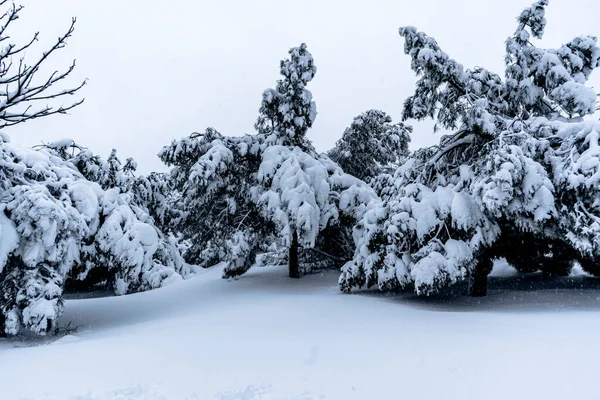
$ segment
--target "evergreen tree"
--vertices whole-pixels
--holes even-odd
[[[305,134],[317,115],[311,93],[304,87],[314,77],[316,66],[305,45],[289,50],[290,58],[281,62],[282,79],[278,81],[276,89],[270,89],[264,92],[256,127],[258,134],[239,137],[227,137],[210,128],[203,134],[194,134],[172,144],[161,151],[160,156],[164,163],[173,167],[170,173],[171,184],[178,194],[173,197],[172,208],[177,209],[180,216],[173,221],[173,230],[182,233],[182,238],[191,244],[184,255],[187,261],[207,267],[225,260],[224,278],[240,276],[256,263],[258,254],[265,252],[286,253],[291,277],[300,277],[299,248],[311,248],[328,243],[319,235],[325,230],[342,222],[348,225],[343,228],[348,231],[368,202],[375,197],[374,192],[363,182],[346,174],[326,156],[317,154]]]
[[[0,132],[0,335],[16,334],[22,327],[38,333],[48,332],[54,325],[63,308],[61,296],[64,275],[75,260],[74,243],[84,230],[83,217],[68,206],[69,199],[65,192],[58,169],[42,157],[38,158],[29,153],[22,153],[10,145],[8,136]],[[65,47],[74,30],[75,18],[66,33],[60,36],[36,58],[32,59],[32,45],[37,42],[40,33],[20,44],[14,41],[10,34],[13,25],[19,18],[23,8],[8,0],[0,0],[0,130],[5,128],[35,119],[57,114],[63,114],[81,104],[83,100],[76,101],[68,105],[55,106],[50,104],[67,96],[75,94],[85,85],[85,81],[76,87],[57,90],[57,86],[69,77],[75,67],[75,61],[63,71],[56,70],[47,76],[43,76],[47,62],[56,52]]]
[[[343,240],[338,235],[350,230],[356,220],[361,217],[367,203],[376,198],[374,191],[360,180],[345,173],[325,155],[312,155],[297,148],[290,149],[284,146],[271,146],[265,149],[258,173],[260,195],[258,201],[264,217],[276,224],[276,233],[279,244],[288,249],[288,261],[290,269],[290,276],[296,277],[300,276],[298,251],[299,247],[311,249],[318,245],[332,248],[329,241]],[[345,258],[350,255],[333,253],[334,258]],[[333,232],[326,228],[335,226],[339,232]],[[325,238],[324,233],[331,235]]]
[[[142,176],[137,179],[134,174],[138,164],[129,157],[123,165],[114,148],[106,161],[70,140],[53,142],[45,146],[47,150],[58,155],[66,156],[65,160],[75,166],[88,180],[99,184],[106,194],[100,202],[101,210],[99,215],[98,226],[85,241],[85,245],[82,249],[81,261],[74,266],[66,283],[69,289],[84,291],[99,285],[114,288],[117,294],[149,289],[160,286],[161,282],[174,273],[186,276],[191,272],[179,255],[174,241],[160,230],[148,210],[159,206],[157,202],[152,200],[158,183],[147,185],[148,178]],[[63,147],[69,147],[72,151],[64,151]],[[164,204],[159,205],[164,210]]]
[[[227,259],[228,251],[227,241],[233,238],[236,231],[243,230],[252,238],[257,230],[269,229],[259,217],[259,211],[253,200],[253,188],[256,184],[256,172],[260,163],[260,137],[247,135],[242,137],[226,137],[209,127],[204,134],[195,133],[164,148],[159,155],[162,161],[173,167],[170,172],[171,184],[178,193],[171,198],[171,206],[177,215],[171,222],[172,229],[182,234],[182,237],[190,242],[190,246],[184,254],[186,261],[205,267],[210,266]],[[231,264],[241,263],[238,259]]]
[[[596,94],[584,84],[600,62],[600,52],[594,37],[579,37],[558,49],[540,49],[531,44],[530,38],[541,38],[545,24],[544,11],[548,1],[540,0],[522,12],[514,35],[507,40],[505,79],[480,67],[468,71],[441,50],[435,40],[411,27],[400,28],[400,34],[405,38],[405,51],[412,59],[411,67],[419,77],[414,94],[405,101],[403,117],[416,119],[435,118],[437,125],[455,131],[443,137],[437,147],[417,151],[395,173],[393,178],[381,181],[382,202],[372,206],[357,227],[357,249],[354,259],[344,267],[340,282],[342,290],[375,285],[385,291],[414,286],[417,293],[429,294],[460,280],[469,278],[471,295],[485,295],[487,275],[495,258],[504,257],[522,271],[540,270],[561,274],[568,273],[572,262],[577,259],[588,271],[597,273],[593,260],[599,255],[600,245],[594,223],[599,215],[594,174],[599,166],[594,133],[598,124],[582,122],[579,118],[595,111]]]
[[[159,287],[168,279],[179,279],[191,272],[181,258],[174,244],[155,227],[151,218],[132,202],[134,195],[118,187],[102,188],[99,183],[86,179],[78,168],[100,179],[101,174],[94,175],[94,171],[108,170],[108,162],[102,160],[68,140],[49,144],[36,151],[11,144],[5,134],[0,143],[0,162],[3,178],[0,194],[0,299],[0,332],[14,335],[25,329],[41,335],[53,330],[63,309],[62,293],[65,286],[87,290],[99,285],[112,287],[117,295]],[[115,171],[115,182],[125,182],[120,175],[128,175],[129,171],[123,168]],[[115,158],[114,165],[119,164]]]
[[[261,134],[266,136],[267,143],[288,146],[297,146],[304,150],[313,150],[312,146],[306,138],[306,133],[313,123],[316,117],[316,106],[311,93],[304,87],[315,77],[316,69],[312,55],[308,52],[306,44],[302,43],[300,47],[289,49],[290,58],[280,62],[280,72],[283,78],[277,82],[276,89],[265,89],[259,112],[259,117],[255,125],[256,130]]]
[[[160,173],[152,172],[147,176],[141,175],[136,178],[132,185],[133,203],[137,205],[145,211],[153,220],[155,225],[164,233],[172,233],[170,221],[178,216],[177,210],[170,207],[171,200],[178,194],[172,190],[166,173]],[[123,169],[127,172],[128,164],[132,169],[135,162],[129,158]],[[133,169],[128,170],[133,171]]]
[[[397,166],[404,157],[408,156],[408,145],[412,128],[401,123],[391,124],[392,118],[381,110],[369,110],[354,118],[350,126],[344,132],[342,138],[338,141],[333,149],[328,152],[329,157],[341,167],[344,171],[365,181],[369,181],[378,175],[387,167]]]

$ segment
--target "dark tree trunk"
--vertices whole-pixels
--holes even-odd
[[[491,271],[493,266],[493,260],[487,256],[481,257],[476,265],[469,275],[468,284],[468,295],[472,297],[483,297],[487,295],[487,279],[488,275]]]
[[[292,242],[289,249],[289,278],[300,278],[299,264],[298,255],[298,238],[297,233],[295,230],[292,235]]]
[[[4,337],[8,337],[7,336],[5,332],[5,318],[1,310],[0,311],[0,338]]]

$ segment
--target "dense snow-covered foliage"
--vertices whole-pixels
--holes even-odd
[[[595,37],[578,37],[557,49],[541,49],[530,43],[544,34],[546,0],[539,0],[520,14],[516,31],[506,42],[505,72],[503,77],[480,67],[467,69],[443,52],[434,39],[410,26],[399,29],[418,80],[414,94],[404,101],[403,120],[433,118],[437,126],[451,131],[435,146],[408,153],[412,128],[375,109],[357,116],[329,154],[318,154],[306,134],[316,118],[316,105],[307,86],[316,74],[315,63],[305,44],[291,49],[280,65],[281,80],[263,93],[254,135],[227,137],[212,128],[171,143],[158,154],[171,171],[136,177],[136,161],[128,159],[122,164],[114,149],[106,160],[68,139],[46,144],[35,150],[12,145],[6,135],[0,133],[0,335],[30,331],[41,335],[52,331],[63,310],[63,292],[111,287],[117,295],[155,288],[191,274],[191,263],[206,267],[225,261],[224,278],[238,277],[256,264],[288,262],[290,277],[300,277],[304,260],[310,269],[321,263],[343,267],[339,282],[342,291],[375,286],[382,290],[413,288],[419,294],[433,294],[461,280],[469,279],[471,295],[485,295],[485,281],[495,259],[504,258],[519,271],[568,274],[575,261],[591,274],[600,274],[600,123],[583,119],[596,111],[596,93],[585,84],[600,62],[600,50]],[[14,123],[28,119],[26,110]],[[45,110],[40,117],[60,111]]]
[[[600,211],[597,192],[600,169],[597,150],[600,125],[578,119],[595,111],[596,94],[585,84],[592,70],[600,65],[600,51],[594,37],[579,37],[558,49],[540,49],[530,43],[530,38],[541,38],[545,24],[544,11],[548,1],[540,0],[521,13],[515,34],[507,40],[505,79],[480,67],[468,71],[441,50],[435,40],[411,27],[400,28],[400,34],[405,38],[405,51],[412,59],[411,67],[419,77],[415,92],[404,104],[404,119],[433,117],[440,126],[456,131],[442,138],[438,147],[416,151],[392,176],[380,181],[382,201],[372,205],[356,228],[357,249],[353,260],[345,265],[339,282],[343,290],[365,286],[376,286],[385,291],[414,286],[417,293],[429,294],[469,276],[472,295],[485,294],[485,280],[493,258],[504,257],[518,269],[568,273],[571,263],[576,259],[590,272],[598,273],[593,260],[600,256]]]
[[[324,155],[311,154],[304,152],[297,147],[293,148],[282,146],[270,146],[265,149],[258,173],[259,193],[258,202],[263,216],[274,223],[279,243],[288,248],[299,246],[306,249],[318,247],[335,257],[329,260],[350,258],[352,253],[348,252],[347,243],[350,239],[350,233],[352,224],[362,217],[367,204],[376,197],[372,189],[358,179],[343,172],[341,168]]]
[[[228,252],[227,240],[232,239],[234,232],[243,229],[249,235],[253,235],[255,231],[268,230],[268,226],[262,226],[257,208],[252,202],[252,188],[256,183],[256,172],[260,163],[260,144],[256,137],[248,135],[241,137],[226,137],[209,127],[204,134],[194,134],[171,144],[163,149],[160,154],[162,161],[173,167],[170,172],[171,185],[177,192],[170,197],[171,207],[176,215],[171,221],[171,227],[189,241],[190,245],[184,254],[187,261],[206,267],[224,260]]]
[[[364,180],[369,180],[379,175],[385,167],[397,167],[400,161],[409,154],[408,147],[412,127],[406,126],[402,123],[393,124],[390,116],[379,110],[369,110],[355,117],[350,127],[345,130],[341,139],[337,141],[335,147],[328,152],[329,157],[339,165],[345,172]]]
[[[290,59],[281,62],[282,79],[278,81],[276,89],[270,89],[264,92],[256,126],[258,134],[239,137],[226,137],[210,127],[204,134],[193,134],[166,147],[159,154],[164,163],[173,167],[170,173],[170,183],[176,192],[170,201],[178,216],[172,220],[171,226],[173,230],[181,233],[190,246],[184,254],[187,261],[208,267],[222,260],[229,262],[224,272],[225,277],[236,277],[248,270],[255,262],[259,253],[267,252],[285,257],[292,267],[300,248],[333,248],[332,242],[348,241],[348,234],[354,221],[361,217],[367,203],[376,196],[365,183],[345,173],[326,156],[317,154],[306,136],[307,129],[311,126],[316,114],[312,96],[305,86],[314,77],[316,66],[305,45],[290,50]],[[338,232],[331,232],[326,239],[320,234],[335,226],[339,227]],[[351,258],[351,252],[341,246],[338,250],[346,250],[345,259]],[[296,265],[290,275],[300,275]]]
[[[83,286],[88,289],[97,284],[111,285],[117,294],[160,287],[165,280],[177,278],[189,272],[175,246],[155,226],[146,212],[132,203],[132,194],[124,190],[130,169],[120,167],[115,155],[105,162],[82,149],[76,154],[69,151],[79,147],[68,141],[58,141],[37,151],[12,145],[4,135],[0,143],[0,169],[2,173],[0,187],[0,234],[2,238],[0,248],[0,331],[13,335],[24,329],[40,334],[49,333],[63,309],[62,294],[65,281],[83,282]],[[86,179],[84,175],[98,178],[96,182]]]
[[[316,73],[316,68],[312,55],[308,52],[306,44],[302,43],[300,47],[289,49],[290,58],[280,62],[280,72],[283,78],[277,82],[276,89],[265,89],[259,112],[259,117],[255,125],[256,131],[266,136],[266,141],[270,144],[290,146],[297,146],[305,150],[312,149],[312,146],[305,136],[307,131],[312,125],[317,115],[315,102],[313,101],[311,92],[304,87],[313,79]]]
[[[295,233],[299,245],[310,249],[324,243],[318,239],[320,233],[345,217],[354,220],[361,217],[367,203],[375,197],[374,192],[363,182],[345,173],[326,156],[307,153],[298,148],[279,145],[267,146],[263,136],[224,137],[210,127],[203,135],[195,134],[164,148],[160,156],[167,164],[172,165],[171,178],[180,193],[173,200],[173,207],[179,207],[179,217],[173,221],[174,230],[179,230],[191,244],[184,255],[188,261],[207,267],[221,261],[229,261],[225,273],[227,277],[240,275],[254,264],[257,253],[272,250],[274,246],[290,247]],[[195,163],[188,162],[195,158]]]

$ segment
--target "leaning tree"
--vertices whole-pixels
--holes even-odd
[[[519,270],[567,274],[576,259],[590,273],[600,272],[594,260],[600,255],[600,205],[598,201],[600,158],[597,122],[582,122],[582,117],[595,113],[597,94],[586,85],[592,71],[600,65],[600,51],[595,36],[578,37],[557,49],[542,49],[531,43],[542,37],[546,22],[544,15],[548,0],[539,0],[520,14],[516,31],[506,42],[505,73],[502,77],[482,67],[467,69],[444,53],[435,40],[412,27],[400,28],[400,34],[405,40],[404,52],[411,57],[411,67],[419,77],[414,94],[404,101],[403,119],[432,119],[452,133],[441,138],[439,145],[417,151],[397,171],[384,190],[381,202],[373,205],[356,227],[357,247],[354,259],[345,265],[340,280],[341,289],[348,291],[355,287],[376,286],[383,290],[397,290],[413,286],[418,294],[433,293],[468,277],[470,295],[486,295],[486,277],[494,259],[504,257]]]

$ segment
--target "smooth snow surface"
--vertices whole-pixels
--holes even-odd
[[[215,267],[194,278],[153,291],[118,297],[68,300],[60,325],[71,322],[80,328],[63,337],[31,340],[0,340],[0,400],[248,400],[449,399],[585,399],[600,398],[598,355],[600,347],[600,282],[585,276],[549,279],[536,274],[519,277],[503,271],[490,278],[490,295],[486,298],[449,297],[419,298],[412,294],[394,296],[375,293],[343,294],[338,291],[336,271],[292,281],[281,267],[254,268],[236,281],[221,280],[222,267]]]

